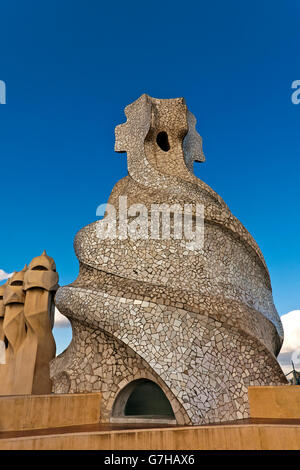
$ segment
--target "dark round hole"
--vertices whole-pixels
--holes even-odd
[[[168,139],[168,134],[164,131],[162,131],[157,134],[157,136],[156,141],[158,145],[162,150],[166,152],[170,150],[170,147]]]
[[[23,286],[23,282],[19,280],[15,280],[17,281],[12,281],[10,285],[13,286]]]

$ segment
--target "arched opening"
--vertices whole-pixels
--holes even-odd
[[[23,286],[23,282],[20,280],[16,280],[14,281],[13,281],[9,284],[12,286]]]
[[[113,406],[111,421],[114,422],[155,422],[176,424],[175,416],[169,401],[162,389],[155,382],[145,379],[138,379],[127,385],[118,395]]]
[[[157,136],[156,141],[158,146],[161,147],[159,148],[165,152],[166,152],[170,150],[170,146],[168,138],[168,134],[164,131],[162,131],[157,134]]]
[[[44,267],[46,266],[39,265],[34,267],[33,266],[32,270],[43,271],[48,271],[48,268]]]

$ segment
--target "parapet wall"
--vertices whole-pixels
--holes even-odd
[[[49,428],[71,426],[85,424],[98,423],[100,419],[100,414],[101,394],[97,393],[87,393],[85,394],[72,394],[40,395],[14,396],[0,397],[0,434],[4,431],[14,431],[40,429]]]

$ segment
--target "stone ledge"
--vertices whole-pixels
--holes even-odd
[[[87,426],[86,432],[69,430],[64,433],[58,429],[55,434],[29,436],[0,439],[0,450],[7,450],[300,450],[300,425],[274,423],[258,424],[245,424],[242,419],[240,424],[212,425],[165,428],[113,430],[107,431],[94,431]]]
[[[300,386],[286,385],[281,386],[250,386],[248,389],[248,393],[250,408],[250,418],[285,419],[300,419]]]
[[[30,429],[36,429],[97,423],[100,419],[100,415],[101,393],[76,393],[74,394],[29,395],[0,396],[0,431],[14,431]]]

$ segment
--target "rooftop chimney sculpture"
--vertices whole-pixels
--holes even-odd
[[[0,366],[0,395],[49,394],[52,390],[49,365],[50,361],[55,357],[56,347],[52,331],[54,320],[54,295],[58,287],[58,277],[54,261],[44,251],[42,255],[35,258],[21,271],[14,274],[0,289],[0,338],[2,346],[2,358]]]
[[[56,306],[72,323],[73,339],[67,350],[50,363],[54,393],[102,391],[102,421],[147,418],[151,413],[144,396],[146,413],[129,411],[140,387],[150,384],[159,389],[171,406],[177,424],[199,424],[232,420],[249,417],[247,386],[285,384],[286,380],[276,358],[283,342],[283,329],[273,301],[269,274],[262,254],[254,239],[230,211],[220,196],[193,174],[193,161],[205,161],[201,138],[195,129],[196,118],[188,111],[184,99],[155,99],[145,94],[124,109],[128,121],[116,128],[115,151],[127,153],[128,175],[116,184],[109,199],[105,217],[80,230],[75,239],[75,252],[81,264],[78,279],[69,286],[60,287],[56,295]],[[189,221],[200,228],[199,244],[191,244],[176,230]],[[171,221],[169,227],[171,234],[162,225],[168,215]],[[158,229],[149,235],[147,230],[158,222]]]

